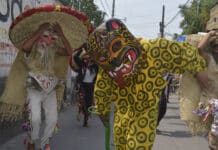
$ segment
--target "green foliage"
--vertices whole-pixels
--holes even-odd
[[[72,0],[59,0],[63,5],[68,6],[72,6]]]
[[[180,26],[183,30],[183,33],[181,34],[195,34],[198,32],[205,32],[206,28],[207,21],[209,20],[209,16],[210,10],[217,2],[218,4],[218,0],[193,0],[189,6],[185,5],[181,5],[180,7],[180,11],[184,19],[183,20],[180,24]]]
[[[60,1],[63,5],[72,7],[77,10],[79,10],[79,11],[84,13],[89,19],[93,24],[95,28],[96,27],[99,26],[104,20],[104,18],[106,14],[106,13],[98,9],[99,8],[95,5],[93,0],[60,0]]]

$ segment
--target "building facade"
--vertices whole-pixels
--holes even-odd
[[[209,30],[207,31],[215,29],[218,30],[218,3],[216,3],[216,4],[210,11],[210,18],[208,22],[207,23],[206,30]]]

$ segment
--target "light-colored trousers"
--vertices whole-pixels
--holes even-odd
[[[27,100],[28,102],[28,107],[30,111],[29,117],[31,125],[31,131],[28,133],[30,142],[33,143],[38,139],[40,138],[40,143],[42,150],[45,144],[49,144],[49,138],[51,137],[56,126],[57,120],[57,104],[56,91],[54,90],[48,94],[48,93],[31,88],[28,88],[27,90],[28,96]],[[43,134],[41,136],[39,135],[41,127],[41,108],[45,109],[44,110],[45,120],[45,126]]]

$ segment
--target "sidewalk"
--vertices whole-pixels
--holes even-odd
[[[104,150],[104,129],[98,117],[94,115],[93,116],[89,123],[89,127],[87,128],[82,127],[82,122],[78,122],[76,119],[76,111],[75,107],[70,108],[60,114],[60,120],[62,123],[60,132],[53,137],[51,145],[52,150]],[[182,122],[179,118],[178,99],[176,95],[170,95],[170,103],[168,103],[168,109],[165,118],[161,121],[159,129],[163,132],[157,136],[154,145],[153,150],[209,150],[206,139],[202,137],[192,137],[187,128],[184,122]],[[0,145],[0,150],[25,150],[23,143],[23,139],[25,138],[25,134],[23,133],[11,139],[3,145]],[[111,150],[115,150],[112,144],[111,145]]]
[[[179,113],[179,106],[178,108],[179,103],[178,96],[174,94],[170,94],[170,99],[167,108],[167,112],[164,118],[160,123],[160,125],[159,129],[162,131],[161,134],[157,135],[154,145],[153,150],[209,150],[206,138],[200,137],[192,137],[185,123],[184,122],[180,120]]]

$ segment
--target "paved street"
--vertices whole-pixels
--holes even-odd
[[[82,122],[78,122],[76,119],[76,111],[75,106],[66,110],[60,114],[61,128],[58,134],[56,134],[52,140],[51,147],[52,145],[52,150],[104,150],[104,129],[97,116],[93,116],[88,128],[81,127]],[[205,138],[199,137],[193,137],[189,134],[184,122],[179,120],[178,99],[176,95],[170,95],[170,103],[168,104],[168,108],[167,113],[165,117],[160,124],[159,128],[162,132],[161,134],[157,135],[153,150],[185,150],[183,149],[190,150],[209,150],[207,147],[207,142]],[[26,134],[22,133],[14,137],[12,137],[6,142],[0,146],[0,150],[24,150],[25,148],[23,144],[23,140]],[[113,144],[111,144],[111,150],[113,150]]]
[[[163,132],[159,135],[157,135],[154,146],[153,150],[209,150],[206,139],[202,137],[192,137],[187,128],[184,122],[182,122],[179,118],[178,98],[177,95],[170,95],[170,103],[168,104],[168,108],[167,113],[165,117],[161,122],[160,124],[160,128],[159,129]]]

